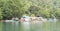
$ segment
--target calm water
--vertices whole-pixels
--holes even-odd
[[[17,22],[13,23],[7,23],[5,22],[1,23],[0,21],[0,31],[60,31],[60,22],[47,22],[39,24],[32,24],[27,22],[19,23],[15,23]]]

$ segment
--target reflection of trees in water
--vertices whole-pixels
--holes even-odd
[[[20,24],[22,24],[22,27],[23,31],[30,31],[30,23],[28,22],[24,22]]]
[[[19,31],[21,29],[20,26],[21,28],[20,23],[13,23],[9,22],[11,23],[7,22],[3,22],[3,31]]]
[[[34,31],[41,31],[41,29],[40,29],[43,24],[35,23],[36,24],[31,24],[31,30]]]
[[[14,22],[14,23],[9,22],[11,23],[7,22],[3,22],[3,31],[36,31],[41,29],[39,29],[41,25],[41,24],[38,23],[34,24],[28,22],[18,23]]]
[[[3,30],[2,31],[55,31],[56,30],[56,31],[59,31],[60,30],[60,27],[59,26],[60,26],[59,24],[60,24],[60,22],[56,22],[56,23],[52,22],[50,23],[50,22],[46,22],[46,23],[40,24],[38,23],[38,24],[36,23],[36,24],[33,24],[28,22],[24,22],[24,23],[18,23],[18,24],[14,23],[13,24],[11,22],[10,23],[9,22],[6,23],[6,22],[3,22]],[[28,23],[28,24],[27,23]]]
[[[3,31],[13,31],[10,29],[12,29],[11,25],[12,27],[12,24],[7,22],[8,23],[4,22],[3,23]]]

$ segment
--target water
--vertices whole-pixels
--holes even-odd
[[[7,22],[0,23],[0,31],[60,31],[60,21],[56,22],[47,22],[40,24],[36,23],[36,24],[29,23],[29,22],[17,23],[15,22],[13,23],[9,22],[11,23]]]
[[[0,22],[0,31],[2,31],[2,22]]]

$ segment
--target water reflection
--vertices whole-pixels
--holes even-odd
[[[59,31],[60,31],[60,25],[59,24],[60,22],[54,23],[47,22],[45,23],[37,23],[33,24],[32,22],[22,22],[24,23],[19,22],[21,23],[17,22],[12,23],[10,22],[3,22],[3,30],[1,31],[56,31],[54,30]]]
[[[3,22],[3,31],[18,31],[20,25],[18,24],[20,23],[13,22],[15,23],[7,22]]]
[[[21,23],[17,22],[12,23],[10,22],[3,22],[3,31],[40,31],[40,29],[39,29],[42,24],[37,23],[35,24],[29,22],[25,22]]]
[[[24,22],[20,24],[22,24],[23,31],[30,31],[30,23],[28,22]]]

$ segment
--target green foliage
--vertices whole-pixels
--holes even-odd
[[[24,13],[25,15],[26,10],[27,11],[31,4],[28,0],[24,1],[26,0],[5,0],[7,1],[2,0],[3,3],[5,3],[1,5],[3,14],[1,15],[3,15],[3,19],[11,19],[13,17],[19,17],[20,18]],[[3,6],[3,7],[2,8],[2,6]]]
[[[55,18],[60,17],[60,12],[59,14],[60,10],[60,4],[59,6],[60,2],[59,0],[52,0],[54,1],[50,0],[45,0],[47,1],[43,0],[1,0],[0,3],[0,19],[3,19],[1,18],[6,19],[11,19],[12,17],[16,17],[21,18],[21,16],[23,16],[25,14],[29,15],[30,17],[33,13],[35,17],[36,16],[41,16],[47,18],[49,18],[52,17],[50,18],[54,17]]]
[[[49,11],[41,10],[39,12],[41,16],[42,16],[46,18],[50,17],[50,15]]]
[[[0,7],[0,21],[2,18],[2,12]]]
[[[31,17],[35,17],[35,14],[31,14]]]

